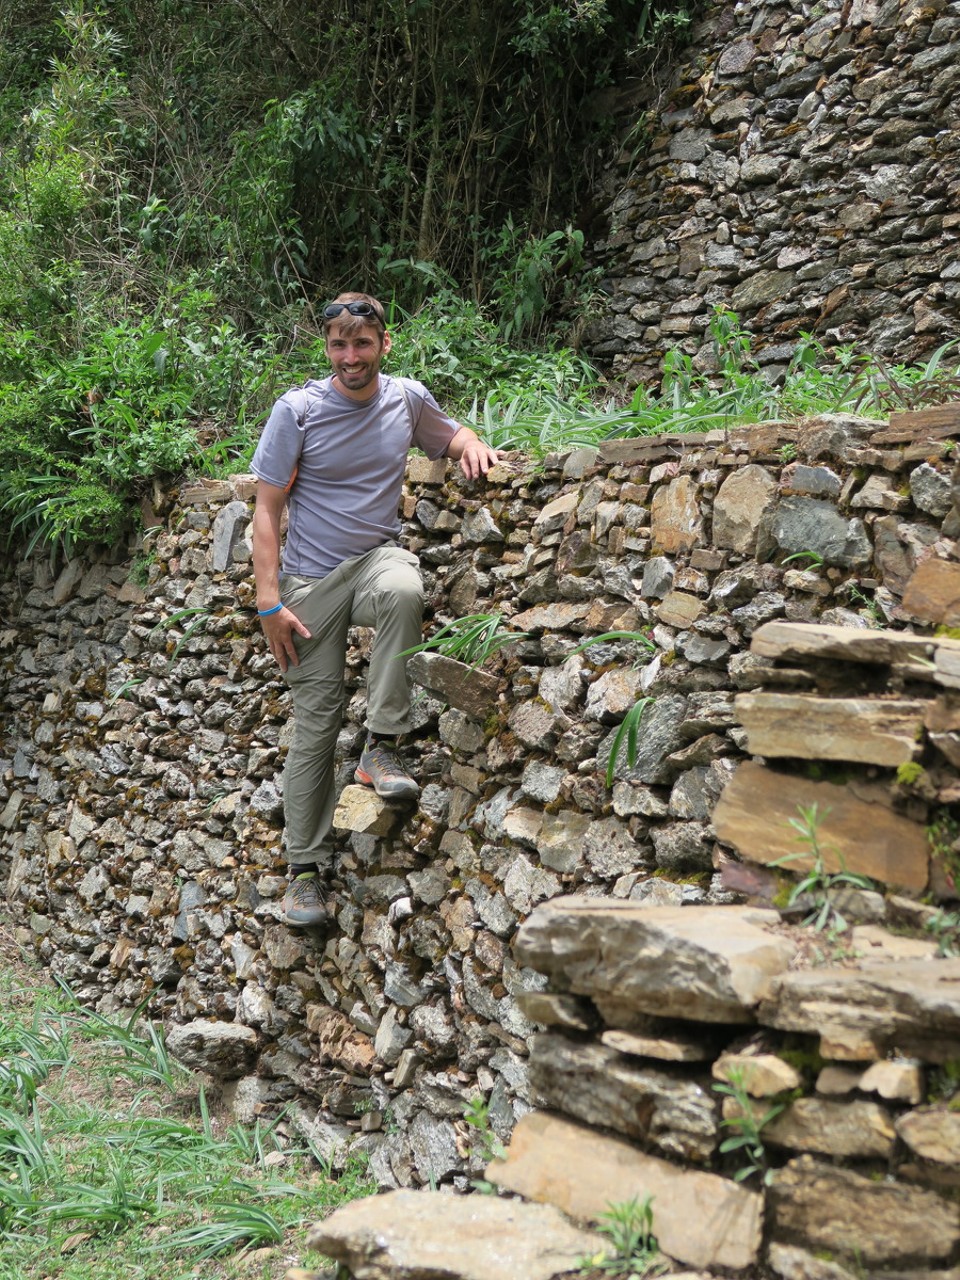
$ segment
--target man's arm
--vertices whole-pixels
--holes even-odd
[[[451,439],[445,451],[445,456],[460,462],[461,469],[466,477],[472,480],[486,474],[499,458],[499,452],[489,447],[469,427],[461,426]]]
[[[253,522],[253,564],[257,589],[257,611],[273,609],[280,602],[279,573],[281,536],[280,532],[281,518],[287,495],[285,490],[260,480],[258,484]],[[288,664],[299,665],[293,641],[294,632],[308,639],[311,633],[289,609],[282,607],[278,612],[259,618],[271,651],[282,671],[286,671]]]

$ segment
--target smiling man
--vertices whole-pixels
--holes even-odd
[[[291,690],[296,723],[284,775],[285,842],[291,877],[283,903],[284,920],[292,926],[317,927],[329,923],[325,884],[333,863],[332,823],[335,800],[334,751],[342,720],[347,633],[351,624],[376,628],[367,679],[367,736],[355,778],[389,800],[415,800],[420,790],[400,758],[395,738],[410,727],[410,698],[404,662],[397,655],[421,642],[423,594],[417,558],[399,545],[399,509],[407,452],[415,445],[432,458],[455,458],[469,480],[484,475],[499,457],[474,434],[444,413],[423,384],[382,374],[380,365],[392,346],[381,303],[363,293],[343,293],[323,309],[325,349],[333,374],[282,395],[273,407],[251,465],[258,482],[253,528],[253,555],[259,615],[268,644]],[[287,506],[288,528],[281,561],[281,516]]]

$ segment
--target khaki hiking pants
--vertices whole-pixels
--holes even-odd
[[[331,869],[334,853],[331,836],[335,803],[335,745],[343,722],[344,672],[348,630],[351,625],[374,627],[376,632],[367,673],[367,727],[371,732],[391,737],[410,728],[410,697],[405,661],[396,655],[422,642],[423,591],[418,562],[413,553],[389,544],[345,561],[321,579],[281,574],[280,599],[311,631],[311,639],[294,637],[300,665],[289,665],[284,676],[291,690],[294,712],[294,736],[284,771],[284,806],[287,861],[296,864],[316,864],[323,870]]]

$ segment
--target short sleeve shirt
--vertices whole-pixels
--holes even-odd
[[[442,457],[459,428],[421,383],[405,378],[406,400],[398,378],[380,374],[378,393],[370,400],[359,403],[337,392],[332,377],[311,381],[279,398],[270,414],[250,466],[258,479],[287,491],[289,516],[282,569],[297,576],[323,577],[344,560],[397,540],[400,533],[399,509],[407,452],[416,445],[430,458]]]

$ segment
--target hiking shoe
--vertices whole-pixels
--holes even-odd
[[[291,927],[321,927],[329,924],[331,917],[326,905],[324,889],[318,874],[314,872],[306,872],[296,876],[290,881],[282,902],[283,920]]]
[[[419,785],[405,770],[403,763],[395,748],[382,743],[376,743],[363,749],[359,766],[354,773],[355,781],[373,788],[378,795],[389,800],[413,800],[419,795]]]

